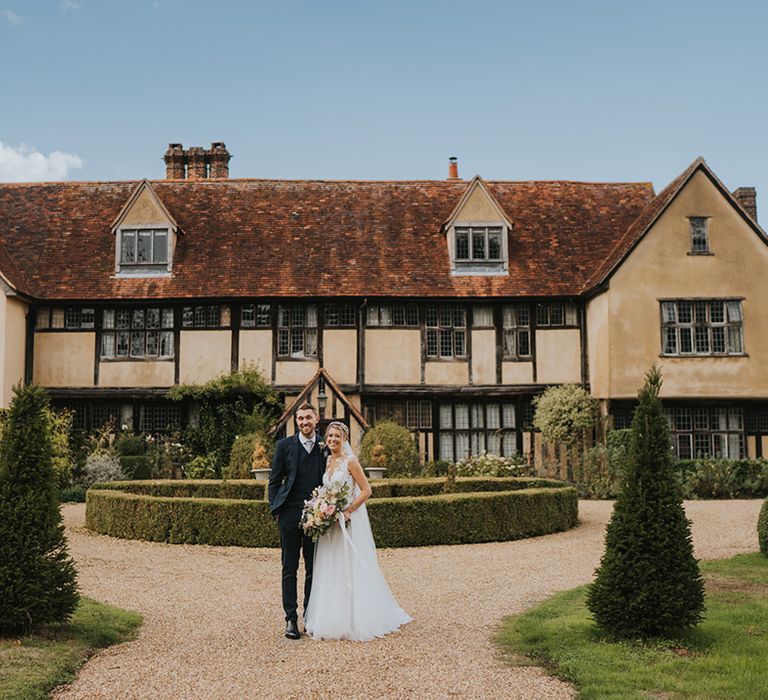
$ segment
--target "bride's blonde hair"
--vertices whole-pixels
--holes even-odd
[[[331,421],[326,428],[325,435],[327,440],[328,432],[333,428],[339,429],[342,433],[344,439],[348,442],[349,440],[349,429],[346,424],[340,421]]]

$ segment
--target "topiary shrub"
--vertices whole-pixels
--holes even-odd
[[[251,478],[251,469],[268,469],[271,465],[271,454],[273,447],[270,440],[259,432],[252,432],[237,437],[232,449],[228,466],[224,470],[222,476],[226,479],[238,479]]]
[[[391,421],[382,421],[373,426],[365,435],[362,442],[359,456],[361,464],[364,468],[381,467],[388,469],[387,476],[398,476],[410,474],[419,471],[419,455],[413,438],[406,428]]]
[[[47,623],[67,621],[76,607],[79,599],[74,565],[68,553],[60,511],[52,457],[51,423],[47,397],[43,389],[35,386],[16,386],[0,445],[0,593],[0,633],[24,632]]]
[[[766,498],[761,509],[758,521],[758,535],[760,550],[763,554],[768,557],[768,498]]]
[[[668,426],[659,397],[662,381],[660,372],[655,366],[647,373],[645,385],[639,393],[639,405],[634,414],[628,469],[606,532],[606,548],[594,581],[588,589],[587,606],[599,625],[618,637],[647,637],[670,636],[698,623],[704,609],[704,587],[697,561],[694,556],[689,522],[686,517],[674,470]]]

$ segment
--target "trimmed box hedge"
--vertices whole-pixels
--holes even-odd
[[[444,494],[445,479],[403,479],[374,482],[374,497],[367,503],[371,524],[378,547],[394,547],[505,541],[566,530],[576,525],[578,514],[577,491],[566,484],[554,480],[519,478],[468,478],[456,480],[454,493]],[[264,482],[244,481],[202,481],[182,481],[116,482],[96,485],[87,492],[86,526],[96,532],[122,538],[177,543],[263,547],[279,547],[278,533],[264,499]]]

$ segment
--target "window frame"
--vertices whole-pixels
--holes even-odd
[[[160,304],[158,305],[113,305],[101,309],[99,319],[98,350],[99,362],[175,362],[177,350],[175,336],[177,323],[175,306],[171,304]],[[143,333],[144,354],[133,354],[134,334]],[[146,354],[149,333],[157,333],[157,354]],[[127,334],[127,354],[118,354],[118,341],[120,333]],[[147,311],[158,311],[158,326],[148,327]],[[104,354],[105,340],[110,335],[113,339],[112,354]],[[164,339],[170,338],[170,354],[161,354]],[[127,314],[128,326],[122,325],[118,314]],[[137,319],[136,312],[141,312],[144,320],[141,324],[134,323]],[[107,316],[111,312],[114,316],[111,325],[107,326]],[[167,320],[170,315],[170,324]]]
[[[713,255],[710,247],[709,222],[711,217],[707,216],[688,216],[690,248],[688,254],[693,256],[702,255],[706,256]],[[697,245],[702,247],[702,239],[700,235],[697,240],[696,224],[703,223],[703,247],[697,249]]]
[[[532,323],[532,305],[528,303],[519,303],[502,303],[501,316],[501,331],[502,361],[516,361],[531,362],[533,358],[533,341],[534,327]],[[520,339],[523,333],[527,335],[528,354],[524,354],[519,351],[521,346]],[[514,336],[515,353],[511,355],[508,351],[507,334]],[[527,315],[527,323],[520,323],[520,308],[525,308]],[[507,323],[512,318],[514,323]]]
[[[276,317],[274,335],[274,353],[275,361],[283,362],[296,361],[308,361],[317,362],[320,356],[321,328],[319,315],[320,311],[319,303],[298,303],[288,302],[276,304]],[[302,349],[301,353],[293,351],[293,330],[302,332]],[[311,355],[305,353],[310,332],[315,334],[315,353]],[[297,308],[302,309],[302,324],[293,324],[294,312]],[[287,332],[288,353],[281,353],[281,341],[284,332]],[[314,308],[314,325],[308,324],[308,312],[309,308]],[[289,323],[285,325],[281,324],[283,309],[287,309]]]
[[[491,221],[472,221],[452,222],[449,231],[449,247],[452,274],[459,275],[489,275],[508,274],[508,249],[509,227],[507,223],[501,220]],[[483,257],[475,257],[474,236],[482,231],[484,253]],[[491,236],[499,234],[499,257],[490,258]],[[467,232],[467,257],[459,257],[459,235]]]
[[[657,300],[659,305],[660,339],[660,357],[697,358],[720,357],[746,357],[748,352],[745,351],[743,297],[698,298],[662,298]],[[722,306],[722,320],[713,320],[713,307],[716,303]],[[737,331],[739,349],[732,352],[729,348],[734,331]],[[715,351],[717,334],[718,329],[722,329],[722,341],[723,351]],[[703,344],[706,335],[707,350],[698,350],[699,343]],[[683,315],[686,320],[681,321],[681,308],[686,311]],[[704,319],[701,318],[701,308],[704,308]],[[737,312],[731,312],[735,303]]]
[[[470,357],[470,350],[469,343],[471,336],[469,321],[470,304],[452,303],[427,303],[424,308],[424,318],[422,328],[422,341],[421,346],[425,362],[468,362]],[[447,333],[451,334],[450,339],[452,355],[442,354],[442,343]],[[459,354],[455,352],[458,337],[463,337],[463,353]],[[432,308],[436,309],[437,325],[430,324],[430,317]],[[430,339],[434,333],[436,354],[430,354]],[[463,315],[463,325],[457,325],[457,312]],[[449,312],[451,319],[451,326],[443,322]]]
[[[160,224],[146,224],[126,226],[121,226],[118,230],[116,245],[116,269],[118,273],[131,274],[166,272],[171,271],[172,251],[172,228],[166,223]],[[139,236],[140,232],[151,232],[151,243],[152,261],[138,261],[139,243]],[[161,234],[165,236],[165,260],[155,261],[155,239]],[[124,261],[125,243],[125,237],[130,234],[134,236],[133,250],[134,254],[134,261]]]

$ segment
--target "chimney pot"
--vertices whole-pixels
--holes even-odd
[[[450,157],[449,159],[448,180],[456,180],[460,179],[458,173],[458,166],[457,157]]]
[[[757,221],[756,188],[752,187],[740,187],[733,191],[733,196],[741,206],[756,223]]]

